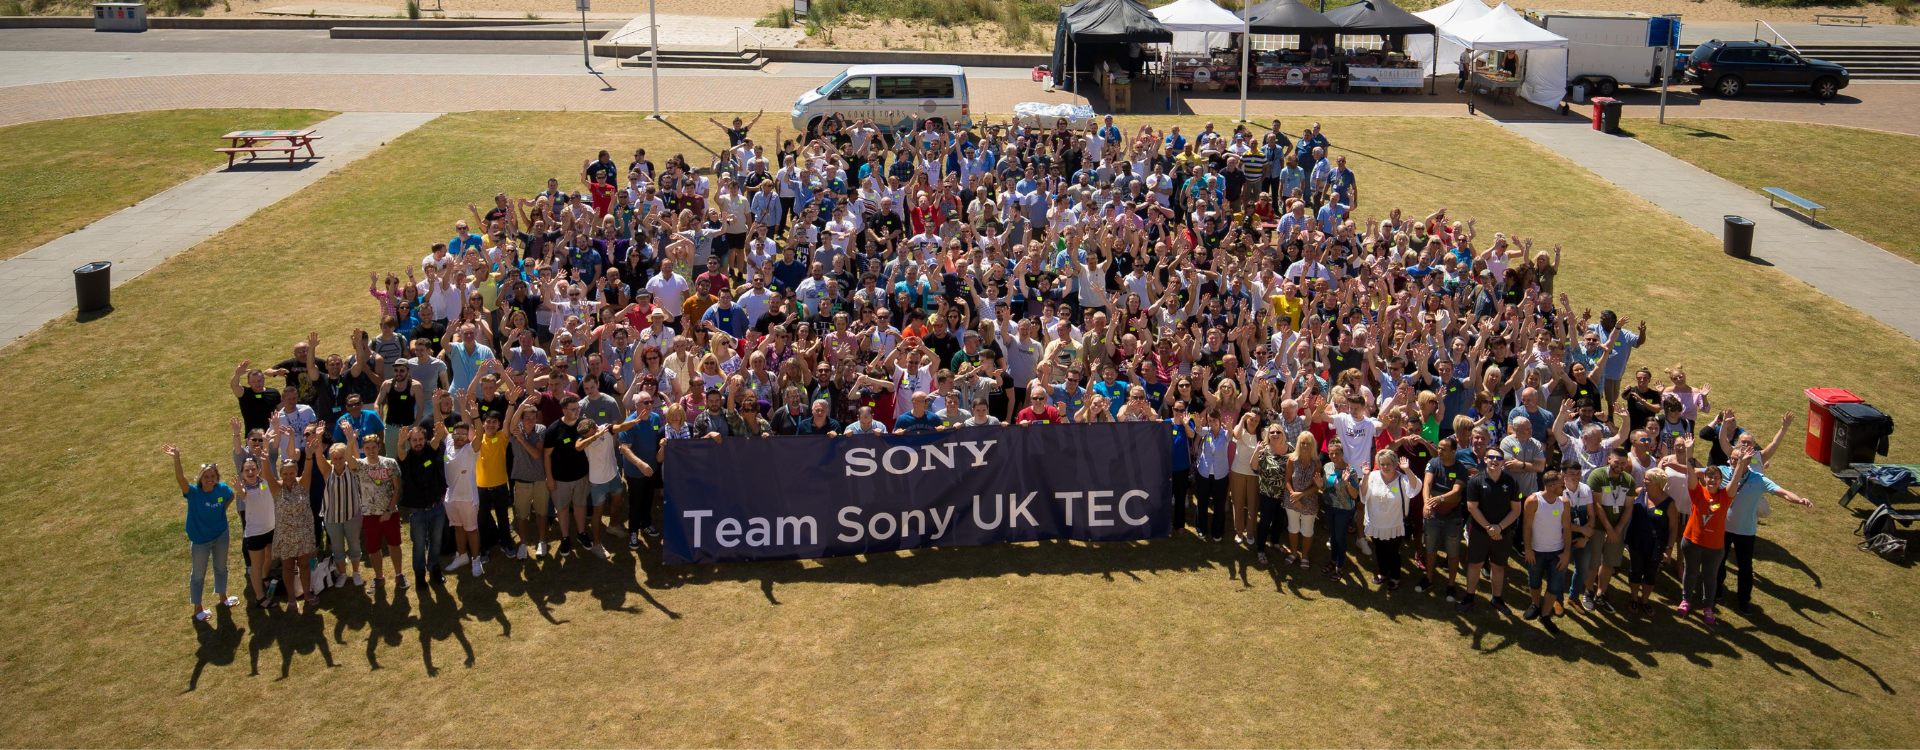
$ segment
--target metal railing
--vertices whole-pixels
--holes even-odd
[[[1760,27],[1765,26],[1768,31],[1773,34],[1775,42],[1782,44],[1796,53],[1800,55],[1800,51],[1785,37],[1767,22],[1756,18],[1755,25],[1754,41],[1761,41],[1760,32]]]
[[[739,26],[735,26],[736,36],[736,53],[743,52],[742,35],[753,38],[757,42],[756,51],[756,55],[761,54],[764,49],[765,41],[749,30],[744,27]]]

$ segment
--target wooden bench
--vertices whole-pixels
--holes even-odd
[[[1762,190],[1770,196],[1769,201],[1770,207],[1774,207],[1775,200],[1790,204],[1808,212],[1809,219],[1817,221],[1817,211],[1826,207],[1796,195],[1783,189],[1775,187],[1766,187]]]
[[[318,158],[311,142],[324,136],[315,135],[312,129],[297,130],[265,130],[235,131],[221,137],[232,142],[228,147],[215,148],[216,152],[228,154],[230,169],[233,165],[237,156],[244,153],[251,159],[260,153],[286,153],[291,165],[297,156],[296,152],[305,147],[310,158]]]
[[[286,153],[291,165],[301,147],[297,146],[253,146],[251,147],[229,147],[215,148],[217,152],[226,153],[229,157],[229,169],[233,166],[237,155],[244,153],[251,156],[261,153]]]
[[[1849,24],[1863,27],[1867,25],[1868,17],[1864,15],[1822,14],[1813,14],[1817,25],[1830,25],[1825,23],[1825,19],[1833,19],[1839,22],[1831,25],[1845,25]]]

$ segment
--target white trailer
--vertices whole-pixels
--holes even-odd
[[[1643,12],[1610,11],[1549,10],[1529,9],[1524,12],[1529,21],[1568,39],[1568,85],[1584,85],[1590,95],[1611,96],[1620,85],[1643,87],[1660,86],[1669,51],[1663,46],[1649,46],[1648,27],[1655,17]]]

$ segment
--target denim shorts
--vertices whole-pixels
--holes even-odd
[[[606,500],[611,496],[625,491],[625,485],[621,477],[617,476],[613,479],[604,483],[592,483],[590,490],[591,506],[598,507],[604,505]]]
[[[1425,548],[1430,555],[1444,551],[1449,560],[1461,560],[1461,552],[1465,539],[1466,518],[1457,515],[1452,517],[1426,518],[1423,531]]]

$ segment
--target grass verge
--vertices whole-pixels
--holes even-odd
[[[0,237],[0,260],[10,258],[134,204],[220,165],[226,158],[212,149],[227,144],[219,136],[237,129],[288,129],[300,127],[331,117],[333,113],[311,110],[218,109],[214,110],[177,110],[107,115],[27,123],[0,128],[0,206],[6,206],[17,228]]]
[[[1905,176],[1920,173],[1920,136],[1834,126],[1735,119],[1671,119],[1663,126],[1652,120],[1631,119],[1622,125],[1637,139],[1755,192],[1774,186],[1830,208],[1821,211],[1818,219],[1916,262],[1920,261],[1920,182]],[[1818,145],[1809,153],[1807,145]]]
[[[82,323],[68,316],[0,353],[0,395],[9,425],[0,456],[0,683],[10,686],[0,745],[803,745],[1882,746],[1910,744],[1918,725],[1911,572],[1855,550],[1835,483],[1786,445],[1774,473],[1819,506],[1777,509],[1762,531],[1758,616],[1731,616],[1715,631],[1664,617],[1567,617],[1561,637],[1480,610],[1463,618],[1436,597],[1253,567],[1247,551],[1183,539],[1091,546],[1067,543],[957,549],[812,562],[661,568],[656,551],[534,566],[496,560],[487,579],[460,578],[426,597],[329,593],[328,609],[311,617],[238,610],[201,629],[188,625],[182,512],[158,444],[177,440],[193,462],[223,454],[232,404],[224,382],[238,360],[277,358],[311,329],[331,352],[373,315],[364,275],[413,263],[476,200],[576,173],[581,154],[645,145],[655,158],[717,146],[715,129],[650,123],[638,114],[489,112],[445,115],[118,289],[114,314]],[[1361,217],[1445,205],[1480,228],[1568,244],[1562,286],[1578,300],[1654,321],[1636,361],[1657,367],[1680,362],[1755,425],[1803,408],[1802,387],[1845,386],[1897,414],[1920,413],[1920,345],[1772,269],[1726,260],[1711,237],[1494,125],[1446,118],[1321,118],[1365,186]]]

